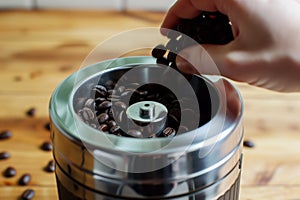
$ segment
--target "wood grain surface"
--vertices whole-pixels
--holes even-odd
[[[57,85],[66,77],[80,68],[83,61],[96,46],[110,37],[121,32],[143,27],[158,27],[165,13],[137,12],[89,11],[0,11],[0,130],[10,130],[14,133],[11,139],[0,141],[0,152],[5,150],[11,152],[11,158],[7,160],[0,160],[0,200],[17,200],[24,189],[33,188],[36,192],[35,199],[41,200],[58,199],[54,173],[48,173],[43,170],[48,161],[52,159],[51,152],[40,151],[40,145],[45,141],[49,140],[49,132],[43,127],[48,121],[48,104],[51,94]],[[255,148],[251,149],[244,148],[244,156],[240,200],[300,200],[300,94],[283,94],[257,88],[240,83],[236,83],[244,99],[245,109],[244,117],[245,139],[250,139],[255,142]],[[32,180],[28,186],[18,186],[17,182],[20,176],[25,173],[32,173]],[[2,173],[7,166],[14,166],[17,170],[17,175],[12,178],[3,178]],[[118,48],[113,45],[103,52],[104,57],[112,54]],[[31,108],[36,108],[36,114],[33,118],[26,115],[26,111]],[[118,44],[121,48],[131,44],[133,40]]]

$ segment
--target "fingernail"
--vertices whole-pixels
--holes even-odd
[[[167,36],[168,33],[168,29],[164,28],[160,28],[160,31],[162,35]]]

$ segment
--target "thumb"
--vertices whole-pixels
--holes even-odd
[[[176,59],[176,63],[179,70],[185,73],[190,74],[198,74],[217,75],[221,75],[226,74],[225,65],[225,58],[229,51],[230,47],[230,43],[226,45],[194,45],[184,49],[178,55]]]

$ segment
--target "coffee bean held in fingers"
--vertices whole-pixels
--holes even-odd
[[[42,150],[47,151],[51,151],[53,147],[52,148],[52,143],[47,141],[45,141],[45,143],[44,141],[40,147]]]
[[[29,200],[33,199],[35,195],[35,191],[32,189],[28,189],[24,191],[21,196],[21,200]]]
[[[0,133],[0,140],[3,140],[11,138],[13,134],[12,133],[11,131],[5,130],[1,132]]]
[[[165,58],[164,57],[160,58],[157,58],[156,63],[159,64],[168,66],[169,65],[169,61]]]
[[[167,50],[165,46],[161,44],[153,48],[152,52],[152,56],[155,58],[162,58],[166,52]]]
[[[7,167],[3,172],[3,176],[8,178],[13,177],[17,174],[17,172],[15,168],[11,167]]]
[[[24,186],[28,185],[31,180],[31,175],[27,173],[23,175],[22,175],[18,181],[18,185],[23,186]]]
[[[234,39],[229,19],[227,16],[219,12],[201,12],[200,15],[192,19],[186,19],[182,20],[177,26],[174,31],[169,31],[167,38],[171,39],[167,42],[165,47],[163,45],[159,45],[153,49],[152,52],[152,56],[158,60],[156,60],[157,64],[160,64],[169,66],[169,64],[163,57],[166,53],[163,54],[158,52],[157,47],[164,48],[168,52],[167,59],[171,63],[170,67],[177,69],[176,62],[176,56],[179,52],[188,47],[193,45],[200,44],[226,44]]]
[[[0,160],[4,160],[10,158],[10,153],[6,151],[2,151],[4,152],[0,152]]]

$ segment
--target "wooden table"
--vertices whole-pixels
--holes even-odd
[[[11,130],[14,135],[10,140],[0,141],[0,152],[6,150],[12,154],[10,159],[0,161],[0,169],[1,173],[7,166],[14,166],[17,170],[17,176],[9,178],[0,177],[0,199],[7,200],[15,200],[26,188],[32,188],[36,190],[36,199],[41,200],[57,199],[56,184],[54,174],[45,172],[43,168],[52,157],[51,153],[40,150],[41,143],[49,139],[49,132],[43,127],[48,121],[48,104],[50,96],[55,87],[66,77],[77,70],[86,56],[95,46],[111,36],[124,31],[142,27],[158,27],[164,15],[163,13],[137,12],[120,13],[122,12],[86,11],[0,11],[0,130]],[[293,200],[300,199],[300,94],[282,94],[253,87],[241,83],[237,84],[245,101],[245,114],[244,118],[245,138],[253,140],[257,146],[252,149],[244,148],[244,157],[240,199],[245,200],[271,199],[276,200]],[[26,172],[32,173],[32,180],[29,186],[20,186],[16,184],[19,177]],[[36,108],[36,114],[33,118],[26,115],[26,111],[32,107]],[[111,47],[112,52],[115,47]]]

